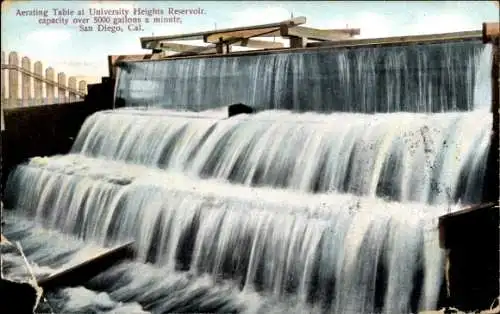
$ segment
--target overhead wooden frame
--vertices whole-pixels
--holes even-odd
[[[162,36],[144,37],[140,38],[141,43],[141,47],[145,49],[155,49],[156,45],[160,42],[170,41],[177,40],[202,40],[206,42],[205,38],[210,35],[217,34],[228,33],[236,31],[241,31],[260,30],[266,28],[276,28],[277,31],[281,25],[287,25],[289,26],[305,24],[307,19],[304,17],[298,17],[290,19],[281,22],[241,27],[229,28],[217,30],[208,31],[167,36]]]
[[[218,48],[217,47],[217,42],[210,45],[204,46],[167,42],[161,41],[155,46],[154,50],[161,51],[167,51],[176,52],[180,54],[186,55],[193,54],[201,54],[216,53]],[[280,42],[275,42],[258,40],[247,38],[238,38],[237,40],[233,40],[230,44],[232,45],[245,47],[259,49],[272,49],[283,48],[284,44]],[[227,39],[224,43],[230,43]]]
[[[209,31],[166,36],[146,37],[141,38],[141,44],[142,48],[151,49],[154,54],[172,52],[167,57],[186,56],[201,54],[223,54],[231,52],[231,46],[239,46],[256,49],[278,49],[285,47],[283,42],[260,40],[254,38],[263,37],[282,37],[290,39],[290,48],[305,47],[308,40],[317,41],[333,41],[349,39],[356,35],[360,34],[360,29],[318,29],[300,26],[302,24],[306,23],[306,17],[297,17],[279,22],[242,27],[224,29]],[[211,44],[206,46],[182,44],[174,41],[183,41],[185,40],[201,40],[206,44]]]

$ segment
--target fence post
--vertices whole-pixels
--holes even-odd
[[[31,77],[26,73],[22,73],[22,89],[21,106],[31,106],[32,104],[31,89]],[[23,69],[29,73],[30,71],[31,73],[31,60],[27,57],[23,57],[21,63]]]
[[[19,66],[18,54],[15,52],[11,52],[9,55],[9,65],[15,68],[9,70],[9,106],[12,107],[16,107],[17,105],[19,94],[18,96],[19,90],[18,91],[19,83],[19,75],[17,67]]]
[[[64,103],[66,100],[66,89],[64,88],[66,85],[66,77],[65,73],[61,72],[59,73],[58,74],[58,85],[59,83],[58,92],[58,103]]]
[[[7,99],[6,91],[7,91],[6,87],[6,83],[5,70],[2,69],[1,72],[1,103],[5,105],[7,103],[6,99]],[[1,63],[2,65],[6,64],[5,59],[5,53],[3,50],[1,53]]]
[[[69,102],[73,102],[76,101],[77,97],[77,94],[74,92],[72,90],[77,90],[77,82],[75,77],[74,76],[70,76],[68,80],[68,86],[71,90],[69,90]]]
[[[52,83],[46,83],[46,98],[47,96],[46,104],[50,104],[54,103],[55,89],[55,84],[54,86],[55,80],[55,72],[53,68],[49,66],[46,70],[46,79],[50,81]]]
[[[85,80],[81,80],[78,85],[78,90],[83,94],[87,94],[87,84]],[[81,96],[82,98],[83,100],[83,96]]]
[[[38,105],[42,105],[43,103],[43,82],[37,78],[35,78],[34,81],[34,94],[35,104]],[[34,65],[34,73],[39,76],[43,78],[43,66],[41,62],[37,61]]]

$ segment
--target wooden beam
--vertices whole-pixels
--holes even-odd
[[[39,286],[46,290],[50,290],[62,287],[73,286],[77,286],[82,284],[89,280],[93,277],[114,265],[122,260],[131,258],[134,254],[133,247],[133,242],[129,242],[110,249],[102,253],[88,259],[83,262],[71,267],[56,272],[47,277],[37,280]]]
[[[482,28],[483,43],[487,43],[492,42],[495,38],[499,38],[500,36],[500,23],[483,23]]]
[[[280,35],[283,37],[290,37],[292,36],[306,38],[313,40],[324,41],[334,41],[338,40],[351,38],[355,35],[360,35],[360,29],[331,29],[327,30],[304,27],[299,26],[297,27],[290,27],[283,25],[280,29]]]
[[[157,49],[159,49],[163,51],[186,52],[193,53],[200,53],[207,52],[211,50],[214,50],[211,52],[215,52],[215,45],[205,46],[201,46],[182,44],[167,42],[160,42]]]
[[[209,40],[213,40],[216,44],[218,54],[224,53],[222,49],[224,45],[227,48],[226,53],[230,53],[230,46],[233,45],[248,42],[248,38],[261,35],[271,32],[275,32],[274,28],[261,28],[263,29],[250,30],[242,37],[219,37],[217,42],[215,38],[209,38],[212,36],[217,36],[221,35],[224,36],[223,34],[219,34],[211,35],[205,39]]]
[[[273,33],[279,36],[279,27],[268,27],[270,28],[265,28],[250,30],[241,30],[229,32],[219,33],[215,33],[208,35],[204,37],[204,41],[208,43],[216,43],[220,41],[220,40],[225,41],[229,40],[233,38],[247,38],[258,37],[269,34]]]
[[[198,40],[203,39],[207,36],[214,34],[218,34],[231,32],[236,31],[254,30],[258,29],[278,27],[283,24],[290,25],[300,25],[306,23],[306,17],[297,17],[291,19],[280,22],[243,27],[228,28],[224,29],[208,31],[192,33],[174,35],[168,36],[160,36],[144,37],[140,38],[141,43],[141,47],[145,49],[154,49],[151,47],[155,46],[158,41],[179,40]]]
[[[232,38],[246,38],[257,37],[277,32],[283,24],[284,25],[291,27],[303,24],[307,21],[305,17],[298,17],[292,19],[283,21],[278,23],[263,24],[259,25],[230,29],[220,30],[208,33],[204,37],[204,41],[212,43],[217,42],[222,38],[222,42],[228,40]]]
[[[348,33],[352,35],[351,37],[355,35],[359,35],[360,33],[360,29],[351,29],[348,28],[344,29],[320,29],[320,31],[324,32],[339,33],[344,34]],[[267,33],[263,35],[259,36],[254,36],[257,37],[281,37],[281,33],[279,27],[275,32]],[[302,26],[295,26],[294,29],[299,29],[299,30],[304,27]]]
[[[233,45],[251,48],[262,49],[272,49],[283,48],[284,44],[280,42],[265,41],[261,40],[249,39],[243,39],[242,41],[234,43]]]
[[[277,27],[272,27],[259,29],[245,30],[240,30],[229,32],[223,32],[215,33],[205,36],[204,42],[216,43],[222,38],[223,41],[234,37],[248,38],[255,37],[274,37],[278,36],[283,37],[289,37],[293,36],[300,37],[306,37],[312,40],[332,40],[347,39],[360,34],[360,29],[317,29],[306,27],[283,24]]]
[[[166,42],[160,42],[157,47],[157,49],[164,51],[186,52],[197,53],[212,53],[216,52],[216,45],[204,46],[200,46],[183,44]],[[249,39],[241,39],[243,40],[233,43],[233,45],[251,48],[262,49],[271,49],[282,48],[284,47],[283,43],[279,42],[275,42],[259,40]]]
[[[479,31],[471,31],[447,33],[424,35],[402,36],[377,38],[363,39],[356,39],[337,41],[320,42],[308,43],[307,47],[346,47],[387,45],[396,44],[428,43],[449,41],[456,40],[481,40],[482,36],[482,31],[478,30]]]
[[[219,53],[220,48],[216,45],[211,45],[209,46],[193,46],[194,48],[190,50],[179,51],[178,53],[167,55],[162,55],[166,58],[176,57],[183,56],[190,56],[202,54],[212,54]]]

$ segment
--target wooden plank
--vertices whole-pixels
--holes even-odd
[[[31,92],[31,77],[25,73],[23,73],[22,76],[22,95],[21,100],[22,106],[27,106],[31,105],[31,99],[32,101]],[[31,72],[31,60],[27,57],[23,57],[21,61],[21,65],[22,67],[27,73]]]
[[[141,43],[141,47],[145,49],[151,49],[155,46],[158,41],[179,40],[199,40],[209,36],[213,34],[218,34],[217,38],[219,38],[221,34],[236,31],[256,30],[258,29],[278,27],[283,24],[290,25],[300,25],[306,23],[306,18],[302,16],[275,23],[262,24],[244,27],[238,27],[216,30],[200,32],[183,34],[167,36],[162,36],[144,37],[140,38]],[[207,43],[209,41],[203,40]]]
[[[199,46],[174,43],[165,42],[161,42],[154,48],[166,51],[184,52],[191,53],[216,53],[216,43],[209,46]],[[282,48],[284,47],[283,43],[279,42],[265,41],[261,40],[247,39],[241,39],[243,40],[234,43],[231,45],[260,49],[271,49]]]
[[[281,28],[278,26],[276,27],[271,27],[258,29],[246,30],[237,30],[239,31],[213,33],[204,37],[204,41],[208,43],[215,43],[219,42],[222,37],[222,42],[233,38],[244,38],[259,37],[264,36],[270,34],[275,34],[275,36],[280,36],[279,29]]]
[[[68,78],[68,86],[73,90],[77,90],[77,85],[76,78],[72,76]],[[76,101],[77,100],[77,96],[75,92],[69,91],[69,101],[72,102]]]
[[[11,108],[16,107],[18,102],[19,84],[19,72],[14,69],[10,69],[9,72],[9,104]],[[19,62],[18,55],[16,52],[11,52],[9,55],[9,66],[13,67],[17,67],[19,66]]]
[[[81,80],[80,82],[79,80],[78,87],[79,92],[80,90],[80,95],[86,95],[87,93],[87,84],[85,80]]]
[[[43,81],[38,79],[34,78],[34,98],[37,105],[41,105],[42,104],[43,92]],[[42,77],[43,77],[43,66],[41,62],[37,60],[34,65],[34,72],[37,76]]]
[[[251,48],[260,49],[272,49],[283,48],[284,44],[280,42],[265,41],[261,40],[251,39],[243,39],[242,41],[234,43],[233,45]]]
[[[237,37],[229,37],[225,36],[219,37],[216,41],[215,38],[210,37],[212,36],[212,35],[207,38],[208,41],[213,41],[218,43],[222,43],[228,45],[230,45],[242,42],[245,40],[271,32],[274,32],[274,28],[266,28],[262,29],[258,29],[249,31],[244,35]],[[217,36],[221,34],[215,34],[213,36]]]
[[[166,51],[183,52],[198,53],[207,52],[207,54],[210,50],[212,53],[216,52],[215,50],[216,46],[215,45],[205,46],[199,46],[183,44],[174,43],[166,42],[161,42],[157,45],[155,49],[160,49]]]
[[[483,23],[482,28],[482,33],[483,41],[484,43],[488,43],[492,41],[496,38],[498,39],[500,36],[500,23]]]
[[[469,39],[473,40],[482,38],[482,31],[467,31],[463,32],[459,32],[425,35],[403,36],[363,39],[355,39],[330,42],[319,42],[309,43],[306,47],[351,47],[362,46],[383,45],[398,44],[427,43],[448,41],[457,40],[465,40]]]
[[[261,35],[269,32],[273,32],[275,28],[263,28],[265,29],[248,30],[244,38],[237,37],[219,38],[215,46],[215,52],[218,54],[223,54],[231,52],[231,45],[236,44],[243,44],[251,37]],[[203,47],[203,49],[198,49],[194,51],[187,51],[172,55],[169,57],[174,57],[185,56],[191,54],[207,53],[208,51],[212,52],[211,47]]]
[[[223,45],[213,45],[206,47],[198,46],[194,46],[192,50],[187,50],[173,54],[169,55],[163,55],[163,58],[165,58],[183,56],[189,56],[201,54],[208,54],[223,53]]]
[[[38,285],[45,290],[50,290],[62,287],[81,285],[95,276],[122,260],[130,258],[133,254],[133,242],[129,242],[122,245],[117,246],[104,252],[81,263],[50,275],[49,277],[43,278],[38,280]]]
[[[355,35],[359,35],[360,33],[360,29],[351,29],[345,28],[347,29],[320,29],[320,31],[325,32],[341,33],[346,34],[344,33],[349,33],[353,34],[349,38]],[[276,31],[274,32],[267,33],[259,36],[253,36],[257,38],[262,37],[266,38],[271,37],[281,37],[280,27],[275,27]],[[236,37],[240,36],[240,34],[244,35],[246,31],[236,31],[230,33],[234,34],[232,36]],[[304,28],[306,27],[300,26],[294,26],[293,29],[299,29]]]
[[[66,94],[66,89],[63,87],[65,87],[67,82],[66,78],[66,74],[62,72],[61,72],[59,73],[58,74],[58,82],[59,86],[58,91],[58,99],[59,103],[65,103],[67,95]]]
[[[1,100],[2,104],[7,102],[6,101],[7,97],[6,93],[7,91],[5,71],[6,72],[4,69],[1,69],[1,77],[0,81],[1,87]],[[3,51],[1,51],[1,64],[5,64],[6,63],[5,56],[5,52]]]
[[[328,30],[305,27],[297,26],[299,27],[290,27],[283,25],[280,29],[280,36],[285,37],[293,36],[307,38],[312,40],[325,41],[334,41],[338,40],[351,38],[355,35],[360,35],[360,29],[332,29]]]
[[[55,85],[52,85],[46,84],[46,92],[47,104],[52,104],[54,103],[55,95]],[[46,79],[50,81],[55,81],[55,71],[52,67],[48,67],[45,72]]]

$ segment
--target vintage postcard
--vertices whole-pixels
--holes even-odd
[[[4,313],[348,313],[499,313],[499,140],[499,1],[3,1],[1,9],[1,114],[1,198],[2,202],[0,311]]]

